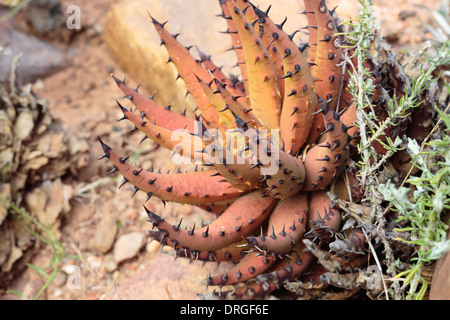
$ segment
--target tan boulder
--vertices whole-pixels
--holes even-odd
[[[192,55],[197,56],[196,46],[203,52],[212,56],[214,61],[218,66],[222,66],[226,74],[230,73],[239,74],[239,68],[235,67],[237,61],[233,52],[227,51],[231,46],[231,41],[229,35],[219,32],[227,29],[225,20],[216,16],[222,13],[218,1],[204,0],[174,0],[168,1],[146,0],[123,1],[114,6],[108,14],[105,24],[105,38],[112,55],[127,73],[136,83],[129,82],[131,86],[140,83],[149,94],[156,92],[155,101],[164,106],[172,105],[175,110],[182,111],[187,107],[191,110],[196,106],[191,98],[184,99],[186,89],[182,80],[175,81],[177,73],[173,65],[167,63],[168,55],[165,48],[161,46],[159,37],[154,29],[149,13],[157,20],[162,23],[168,21],[166,28],[173,34],[181,33],[177,39],[185,46],[194,46],[190,51]],[[284,27],[289,33],[306,25],[306,18],[298,12],[304,11],[302,1],[280,0],[275,1],[255,0],[253,4],[258,5],[264,10],[273,2],[270,15],[276,23],[281,23],[287,15],[287,21]],[[305,34],[298,34],[305,39]],[[114,75],[120,78],[122,75]]]
[[[186,89],[182,80],[175,81],[177,73],[173,65],[168,62],[168,55],[166,49],[160,45],[160,40],[153,26],[147,10],[157,20],[162,23],[169,20],[166,26],[171,33],[183,33],[178,39],[183,42],[186,46],[195,44],[190,37],[198,32],[200,26],[206,29],[202,21],[211,21],[210,13],[219,11],[212,9],[218,5],[213,1],[201,1],[205,5],[194,5],[194,1],[169,1],[140,0],[136,1],[124,1],[114,6],[108,14],[105,24],[105,38],[112,55],[126,72],[150,94],[155,93],[155,101],[164,106],[172,105],[174,109],[180,112],[186,108],[192,110],[195,106],[191,98],[184,99]],[[186,18],[181,19],[181,16],[189,17],[198,9],[196,23]],[[221,19],[212,17],[216,23],[222,23]],[[208,30],[203,30],[203,34],[208,34]],[[225,24],[220,29],[225,30]],[[219,27],[211,27],[217,30]],[[222,34],[216,34],[218,38]]]

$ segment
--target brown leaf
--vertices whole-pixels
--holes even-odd
[[[0,185],[0,225],[2,224],[5,219],[7,215],[9,206],[7,205],[6,201],[10,199],[11,197],[11,185],[8,183],[3,183],[1,184]]]
[[[19,115],[14,125],[14,139],[21,140],[28,140],[32,131],[34,127],[34,123],[32,113],[28,110],[26,110],[19,114]]]

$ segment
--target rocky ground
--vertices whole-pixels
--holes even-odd
[[[9,47],[14,53],[23,52],[19,72],[19,80],[23,83],[33,83],[33,90],[47,101],[52,116],[61,121],[68,135],[79,141],[79,156],[75,171],[68,172],[62,176],[59,183],[66,188],[56,221],[52,221],[56,239],[67,252],[59,258],[57,276],[41,295],[41,299],[196,299],[196,293],[205,291],[199,282],[211,272],[218,272],[215,264],[190,263],[183,259],[175,259],[169,254],[160,254],[158,243],[147,244],[145,232],[149,227],[142,206],[147,196],[138,193],[130,199],[132,189],[125,186],[118,191],[119,179],[104,174],[111,169],[106,161],[97,161],[102,152],[96,137],[101,137],[122,154],[132,155],[138,148],[140,137],[127,132],[132,128],[130,124],[116,121],[121,115],[115,101],[122,98],[120,92],[110,74],[122,78],[125,74],[130,85],[142,84],[141,91],[150,94],[156,93],[155,99],[163,105],[172,105],[177,110],[192,109],[192,101],[184,99],[183,83],[173,81],[175,77],[170,65],[164,64],[167,58],[154,33],[146,9],[160,21],[168,20],[171,33],[181,32],[180,39],[187,44],[197,44],[201,50],[216,57],[216,61],[230,72],[235,62],[226,51],[229,45],[225,36],[217,32],[226,29],[222,20],[214,15],[220,12],[217,1],[179,0],[162,1],[154,0],[125,1],[103,0],[60,0],[61,15],[54,16],[55,27],[48,26],[49,20],[42,11],[23,10],[0,25],[0,47]],[[428,21],[426,11],[415,5],[439,6],[424,0],[406,1],[390,1],[374,0],[384,36],[399,50],[410,50],[430,36],[424,29],[421,20]],[[29,266],[2,289],[16,290],[16,293],[0,291],[0,299],[19,299],[18,291],[31,299],[42,290],[46,279]],[[183,215],[186,226],[201,220],[208,222],[211,218],[210,214],[189,206],[170,203],[165,206],[158,199],[151,199],[148,206],[175,223]],[[302,1],[254,1],[264,7],[273,2],[271,14],[277,22],[288,16],[288,31],[307,24],[298,13],[303,10]],[[174,168],[167,160],[168,151],[162,150],[152,151],[152,143],[145,145],[138,162],[145,167],[151,163],[162,171]],[[34,248],[30,263],[43,269],[49,266],[53,255],[51,247],[32,237]],[[356,1],[342,1],[328,1],[330,7],[339,3],[337,11],[345,20],[358,14]],[[72,13],[65,10],[75,4],[80,9],[81,29],[67,29],[66,22]],[[56,192],[47,191],[48,202],[39,207],[45,217]],[[0,59],[0,76],[6,76],[10,61],[7,56]],[[39,1],[54,4],[58,1]],[[3,8],[2,15],[9,11]],[[225,263],[218,268],[227,268]]]

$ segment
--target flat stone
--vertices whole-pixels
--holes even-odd
[[[201,261],[197,261],[191,262],[187,259],[179,258],[175,260],[173,256],[166,254],[160,254],[144,266],[146,267],[130,279],[122,282],[118,281],[118,294],[122,300],[194,300],[198,299],[197,293],[211,292],[218,288],[210,287],[205,291],[205,286],[200,283],[210,274],[214,275],[223,273],[230,268],[231,263],[220,263],[208,262],[205,264]]]
[[[46,181],[39,187],[34,189],[30,192],[27,193],[25,199],[28,207],[33,214],[37,216],[40,222],[46,226],[51,226],[57,221],[58,217],[63,210],[68,199],[64,195],[64,186],[59,178],[54,181]]]
[[[7,289],[11,291],[0,296],[0,300],[23,300],[23,297],[27,297],[27,299],[34,299],[38,294],[44,285],[46,280],[34,270],[31,268],[26,268],[21,276],[14,279]],[[40,296],[39,300],[43,300],[45,297],[45,293]],[[16,294],[15,292],[21,293],[21,295]]]
[[[146,238],[144,234],[139,232],[133,232],[121,236],[116,242],[114,246],[114,250],[113,253],[114,257],[114,261],[118,264],[124,261],[132,258],[136,256],[140,250],[146,243]]]
[[[117,223],[116,225],[117,216],[111,212],[102,211],[100,223],[98,225],[95,232],[95,236],[90,245],[93,249],[98,251],[102,253],[105,253],[109,251],[113,245],[117,232]]]

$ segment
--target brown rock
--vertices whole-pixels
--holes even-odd
[[[14,239],[11,239],[11,234],[8,229],[8,226],[6,224],[0,225],[0,266],[3,266],[8,260],[8,258],[10,254]]]
[[[0,184],[0,225],[2,224],[6,217],[8,212],[9,206],[6,201],[8,201],[11,197],[11,185],[8,183],[4,183]]]
[[[175,259],[171,256],[166,254],[159,254],[156,258],[146,265],[145,269],[141,271],[132,278],[124,282],[118,282],[118,294],[121,299],[126,300],[193,300],[198,299],[197,293],[205,293],[205,287],[200,282],[210,274],[216,274],[225,272],[230,266],[228,263],[221,263],[219,267],[216,263],[206,263],[204,266],[202,261],[191,262],[187,259]],[[210,286],[206,292],[211,292],[214,288]]]
[[[13,141],[13,124],[12,124],[6,111],[4,110],[0,110],[0,141],[2,141],[2,145],[0,146],[0,150],[4,150],[8,145],[12,145]],[[1,166],[1,161],[0,164]]]
[[[58,179],[52,182],[50,181],[46,181],[42,184],[42,188],[46,193],[48,197],[48,200],[46,204],[46,213],[51,223],[54,223],[57,219],[60,213],[63,211],[64,205],[63,185],[60,179]]]
[[[57,221],[58,217],[63,210],[68,208],[68,197],[65,195],[66,189],[59,178],[54,181],[46,181],[38,188],[33,189],[31,192],[27,193],[25,198],[28,207],[33,214],[37,216],[39,220],[43,225],[48,226],[52,225]]]
[[[145,242],[145,235],[141,233],[137,232],[133,232],[121,236],[117,241],[114,246],[114,251],[113,253],[114,257],[114,261],[118,264],[123,261],[130,259],[136,256],[140,249],[144,246]]]
[[[7,272],[11,271],[12,267],[13,267],[15,262],[23,256],[23,252],[18,247],[14,246],[13,246],[10,253],[9,258],[5,265],[2,266],[2,270],[3,272]]]
[[[156,17],[159,16],[158,12],[161,7],[156,1],[142,0],[137,1],[124,1],[113,7],[108,14],[105,24],[105,38],[112,55],[126,72],[130,76],[145,89],[150,93],[157,92],[155,99],[159,103],[166,106],[171,104],[181,111],[186,104],[182,92],[182,84],[180,81],[175,84],[176,73],[172,65],[166,63],[168,56],[164,48],[159,46],[158,36],[154,30],[150,19],[144,8],[148,8]]]
[[[101,216],[101,220],[96,229],[95,236],[91,244],[92,248],[102,253],[108,252],[112,246],[117,232],[117,223],[116,225],[117,216],[112,212],[102,212]]]
[[[160,40],[146,11],[147,9],[153,17],[160,22],[168,21],[166,28],[173,34],[180,33],[178,40],[185,46],[195,46],[205,53],[213,56],[213,61],[219,66],[223,66],[225,73],[238,73],[240,68],[233,68],[237,62],[234,53],[226,51],[231,47],[231,41],[229,35],[218,32],[227,29],[225,20],[217,16],[221,11],[218,1],[204,0],[176,0],[168,1],[146,0],[123,1],[112,8],[107,17],[105,25],[105,37],[113,56],[130,77],[139,83],[150,93],[156,92],[155,100],[164,106],[173,105],[175,110],[181,111],[187,107],[192,110],[194,105],[192,101],[184,98],[186,90],[183,81],[174,81],[176,77],[176,72],[172,64],[167,64],[168,54],[164,47],[160,45]],[[291,32],[307,24],[304,16],[297,13],[303,10],[303,3],[286,0],[269,1],[265,0],[252,1],[265,10],[272,1],[273,5],[270,14],[277,23],[282,22],[287,13],[289,21],[284,25],[287,31]],[[194,47],[190,51],[193,56],[198,55]]]
[[[34,270],[31,268],[27,268],[24,272],[21,277],[17,277],[11,284],[8,289],[12,291],[5,294],[0,297],[0,300],[23,300],[25,296],[28,299],[35,299],[45,283],[45,279]],[[40,300],[43,300],[45,297],[45,292],[40,296]],[[19,296],[16,292],[20,292]]]
[[[30,192],[27,193],[25,199],[27,206],[28,207],[30,212],[37,216],[39,221],[45,225],[47,225],[49,219],[46,218],[45,206],[47,202],[47,195],[43,189],[41,188],[36,188]]]

